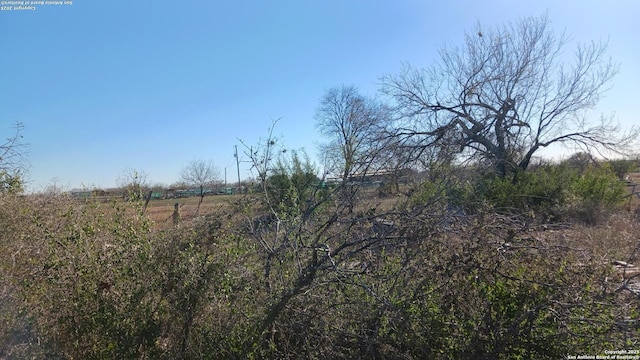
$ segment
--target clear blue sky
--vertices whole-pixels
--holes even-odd
[[[555,28],[567,31],[576,41],[609,40],[609,55],[621,66],[614,85],[594,115],[615,112],[620,121],[627,126],[636,123],[637,86],[640,82],[640,1],[500,1],[496,0],[440,1],[322,0],[261,1],[75,0],[71,6],[40,6],[34,11],[0,11],[0,136],[7,137],[15,121],[24,123],[25,142],[29,143],[29,190],[37,191],[54,181],[65,189],[83,187],[112,187],[124,169],[133,168],[145,171],[150,182],[170,184],[176,181],[181,168],[194,158],[212,159],[223,173],[226,166],[230,181],[236,178],[233,148],[241,139],[250,145],[265,136],[272,120],[280,118],[276,131],[290,149],[304,148],[316,160],[316,143],[319,138],[314,126],[314,112],[325,89],[342,84],[354,84],[366,95],[376,95],[381,75],[399,72],[403,61],[420,68],[436,61],[438,48],[445,44],[460,44],[464,33],[478,22],[487,27],[547,12]],[[248,177],[248,163],[241,164],[241,177]]]

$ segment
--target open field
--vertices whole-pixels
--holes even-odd
[[[174,204],[179,202],[181,209],[181,217],[183,221],[191,220],[195,215],[200,198],[196,197],[174,199],[154,200],[149,202],[146,212],[150,219],[160,226],[171,223],[171,216],[174,210]],[[357,208],[364,210],[375,208],[379,211],[389,211],[400,201],[407,198],[404,194],[386,196],[382,197],[377,196],[377,192],[369,189],[368,189],[359,192],[361,201],[359,201]],[[207,214],[224,208],[235,201],[242,199],[245,195],[238,194],[234,195],[227,195],[205,196],[200,210],[200,214]]]
[[[187,220],[192,219],[196,212],[200,197],[191,197],[188,198],[157,200],[150,201],[146,211],[150,219],[159,225],[171,222],[171,216],[174,210],[174,204],[179,202],[181,209],[181,216],[183,220]],[[242,195],[218,195],[214,196],[205,196],[199,213],[204,214],[223,208],[236,199],[242,197]]]

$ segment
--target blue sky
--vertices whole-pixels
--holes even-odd
[[[464,33],[479,22],[485,27],[502,24],[526,16],[538,16],[547,11],[555,29],[567,31],[575,41],[609,40],[609,54],[621,68],[607,97],[592,116],[614,113],[623,125],[630,126],[637,121],[631,107],[636,104],[640,79],[639,0],[605,1],[418,1],[330,0],[263,1],[75,0],[71,6],[40,6],[34,11],[0,11],[0,137],[8,136],[15,121],[23,122],[25,140],[29,145],[29,189],[37,192],[53,182],[66,189],[85,187],[112,187],[124,169],[135,168],[147,172],[149,182],[169,184],[177,181],[181,168],[195,158],[213,160],[223,174],[226,166],[230,182],[235,178],[234,145],[252,144],[266,135],[273,119],[279,119],[276,132],[290,149],[304,148],[316,161],[316,144],[320,139],[314,126],[314,112],[324,91],[329,87],[352,83],[367,95],[376,95],[380,76],[399,72],[403,62],[422,68],[437,61],[438,49],[444,44],[461,44]],[[241,163],[241,177],[248,177],[248,163]]]

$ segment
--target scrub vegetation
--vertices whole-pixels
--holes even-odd
[[[354,87],[343,86],[328,90],[319,107],[317,121],[324,137],[329,169],[323,173],[301,152],[285,151],[284,142],[269,132],[261,142],[245,147],[255,175],[255,186],[241,194],[199,198],[196,211],[176,224],[153,212],[143,197],[79,200],[60,192],[20,195],[21,185],[10,168],[0,190],[0,358],[13,359],[356,359],[556,359],[571,355],[595,355],[614,350],[637,350],[640,339],[640,267],[640,222],[635,182],[640,181],[638,159],[594,160],[589,150],[624,152],[632,134],[606,131],[610,119],[590,127],[583,118],[573,128],[563,122],[589,109],[614,69],[601,60],[601,47],[580,48],[576,65],[584,70],[552,75],[555,47],[542,51],[539,46],[560,46],[548,32],[546,18],[532,18],[512,26],[468,35],[466,48],[444,52],[443,67],[387,77],[385,90],[391,102],[360,96]],[[532,155],[547,144],[572,140],[586,148],[560,163],[539,161]],[[513,44],[530,45],[532,51],[515,53],[508,51]],[[532,90],[541,75],[546,82]],[[555,93],[540,96],[548,88]]]

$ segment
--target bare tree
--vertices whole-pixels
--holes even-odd
[[[327,172],[339,175],[342,179],[341,196],[344,203],[351,212],[355,205],[358,188],[356,179],[371,173],[383,165],[377,160],[381,160],[381,149],[385,148],[380,143],[378,133],[388,115],[388,108],[379,101],[361,95],[356,87],[343,85],[328,89],[321,99],[320,105],[316,111],[316,125],[321,134],[326,138],[326,142],[320,145],[320,149],[328,164]]]
[[[382,91],[394,98],[399,116],[393,136],[418,149],[437,146],[489,163],[502,178],[526,169],[535,153],[552,144],[569,144],[591,151],[614,151],[619,153],[629,150],[638,133],[637,127],[624,134],[612,117],[602,117],[597,121],[591,121],[588,113],[603,96],[618,68],[605,55],[607,44],[594,42],[578,46],[572,63],[565,65],[562,53],[568,42],[567,35],[554,36],[547,16],[522,19],[514,24],[490,29],[478,28],[466,35],[464,48],[442,48],[440,63],[426,69],[418,69],[408,66],[398,75],[384,76]]]
[[[219,180],[220,174],[219,170],[216,168],[211,160],[206,160],[194,159],[182,169],[180,176],[181,180],[190,185],[198,188],[200,199],[196,213],[196,215],[199,211],[205,195],[205,188],[213,184]]]
[[[324,156],[335,164],[334,169],[346,182],[356,173],[363,173],[367,170],[364,166],[368,167],[376,163],[371,161],[377,153],[377,146],[376,135],[381,125],[388,117],[388,108],[378,101],[362,96],[355,86],[343,86],[331,88],[326,91],[316,112],[316,125],[320,132],[328,140],[320,146]]]

